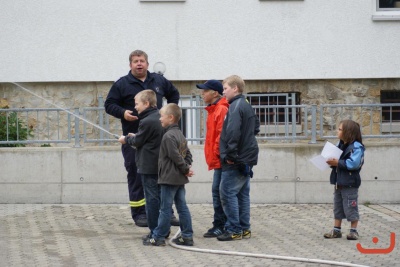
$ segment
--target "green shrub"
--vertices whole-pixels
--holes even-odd
[[[27,140],[28,136],[31,137],[33,136],[32,129],[30,129],[24,124],[22,120],[18,119],[16,112],[0,112],[0,141],[20,141]],[[0,147],[25,147],[25,144],[0,144]],[[8,123],[8,139],[7,136],[7,121]]]

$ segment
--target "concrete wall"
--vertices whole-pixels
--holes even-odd
[[[0,148],[0,203],[128,203],[128,196],[125,170],[123,166],[123,159],[119,147],[93,147],[89,148]],[[333,186],[329,185],[329,170],[322,172],[310,163],[309,159],[320,153],[324,143],[314,145],[302,144],[269,144],[260,146],[259,163],[254,169],[255,175],[251,182],[251,203],[332,203]],[[391,144],[366,144],[365,163],[362,173],[362,185],[360,189],[360,202],[383,203],[400,203],[400,179],[398,163],[400,146]],[[207,170],[202,146],[191,146],[194,159],[193,167],[195,175],[187,186],[187,200],[191,203],[212,203],[211,190],[212,172]]]
[[[184,2],[142,2],[138,0],[121,0],[117,1],[101,0],[66,0],[52,1],[2,0],[0,22],[1,27],[0,44],[0,82],[45,82],[114,81],[128,72],[128,55],[132,50],[142,49],[149,53],[150,71],[156,61],[165,62],[167,69],[165,75],[170,79],[178,81],[204,80],[212,78],[222,79],[232,74],[237,74],[248,80],[289,79],[314,79],[393,78],[400,77],[399,21],[372,21],[376,2],[372,0],[338,0],[332,1],[310,0],[302,1],[216,0],[188,0]]]

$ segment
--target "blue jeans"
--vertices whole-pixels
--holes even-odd
[[[145,205],[147,217],[148,226],[151,232],[157,227],[159,214],[160,204],[160,189],[158,183],[158,174],[141,174],[142,182],[144,190],[146,205]]]
[[[214,213],[214,217],[213,226],[221,229],[225,228],[226,218],[221,202],[220,191],[220,187],[222,170],[220,169],[214,169],[213,181],[212,186],[212,194]]]
[[[158,226],[154,229],[152,237],[158,240],[164,240],[170,230],[171,210],[174,201],[179,216],[181,233],[182,237],[189,238],[193,236],[192,221],[190,212],[186,203],[185,196],[185,189],[184,185],[174,185],[160,184],[161,193],[161,197],[160,212],[158,220]]]
[[[220,189],[221,195],[221,200],[222,204],[227,220],[225,227],[228,232],[240,234],[244,230],[250,229],[250,176],[245,177],[236,169],[231,169],[227,170],[223,170],[222,172]]]

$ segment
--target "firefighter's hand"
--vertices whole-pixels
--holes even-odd
[[[132,111],[130,110],[126,110],[124,113],[124,119],[127,121],[133,121],[138,120],[138,117],[137,116],[133,116],[132,113]]]

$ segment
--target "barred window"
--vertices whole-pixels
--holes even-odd
[[[247,94],[247,98],[250,104],[255,108],[256,112],[259,117],[260,123],[267,124],[279,124],[292,123],[294,118],[296,124],[300,124],[301,119],[300,114],[300,109],[293,107],[285,107],[283,106],[298,105],[300,104],[300,93],[296,92],[290,93],[275,93],[261,94],[252,92]],[[257,107],[259,106],[272,106],[267,108]]]
[[[382,108],[382,122],[400,122],[400,106],[385,106],[383,107]],[[400,91],[392,90],[382,90],[381,93],[380,100],[382,104],[400,104]]]

